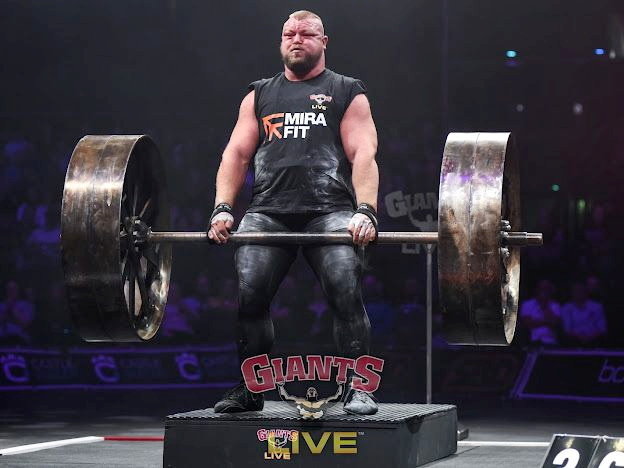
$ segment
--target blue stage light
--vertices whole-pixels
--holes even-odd
[[[513,50],[507,50],[506,53],[506,57],[511,58],[515,58],[517,56],[517,52]]]
[[[594,51],[595,55],[603,55],[605,54],[605,50],[601,48],[596,48]]]

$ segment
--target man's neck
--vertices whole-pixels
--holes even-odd
[[[285,76],[289,81],[305,81],[314,78],[322,73],[325,69],[325,62],[322,58],[312,69],[305,74],[301,75],[295,74],[292,70],[285,66],[284,68]]]

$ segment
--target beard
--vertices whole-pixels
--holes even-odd
[[[304,75],[314,68],[319,61],[322,55],[323,51],[321,49],[317,54],[313,54],[305,53],[303,55],[296,58],[291,57],[288,52],[286,54],[282,54],[282,60],[286,67],[290,69],[295,75]]]

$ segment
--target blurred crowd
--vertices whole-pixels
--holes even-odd
[[[615,216],[609,203],[597,203],[591,207],[581,228],[576,242],[571,243],[563,228],[555,224],[556,216],[544,209],[542,224],[545,236],[545,245],[539,249],[530,249],[525,256],[525,264],[532,280],[532,288],[528,288],[519,309],[519,317],[523,340],[537,346],[603,347],[608,346],[624,346],[620,332],[622,321],[618,290],[621,277],[619,266],[622,250],[616,241],[617,231],[612,220]]]
[[[58,130],[43,125],[39,131],[20,129],[0,135],[0,234],[3,244],[1,251],[0,345],[71,345],[80,343],[69,318],[60,262],[60,211],[64,177],[71,152],[80,136],[86,133],[132,133],[107,124],[94,128],[84,124]],[[617,301],[617,253],[621,251],[609,222],[612,207],[608,202],[588,200],[581,211],[561,217],[561,206],[536,199],[536,205],[545,207],[538,212],[530,229],[544,232],[545,246],[523,252],[522,299],[519,309],[517,346],[624,347],[624,342],[619,334],[621,307]],[[234,341],[237,304],[237,285],[230,248],[180,246],[175,249],[173,270],[164,324],[157,342],[182,343],[222,343]],[[364,298],[373,329],[373,343],[376,348],[395,349],[425,345],[425,274],[422,250],[396,249],[382,254],[372,249],[363,281]],[[167,166],[173,230],[204,230],[214,198],[214,179],[228,130],[181,135],[165,125],[149,130],[157,142]],[[416,137],[404,129],[380,128],[380,221],[383,230],[409,230],[435,223],[435,208],[421,206],[420,221],[409,214],[401,219],[387,210],[386,195],[394,193],[437,193],[441,140],[432,126],[426,125]],[[312,272],[301,261],[285,279],[273,303],[272,312],[278,342],[296,342],[305,337],[329,344],[332,340],[332,315]],[[249,176],[236,210],[236,220],[240,220],[253,183]],[[439,334],[439,315],[434,316],[435,345],[445,346]],[[570,229],[570,216],[574,217],[574,229]]]

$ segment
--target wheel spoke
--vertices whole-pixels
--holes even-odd
[[[137,184],[135,180],[133,197],[132,206],[132,216],[136,215],[136,211],[137,207],[139,190],[138,183]]]
[[[149,197],[143,206],[139,215],[139,218],[144,221],[147,221],[147,213],[151,214],[153,210],[152,209],[152,199],[150,198]]]
[[[146,287],[145,274],[142,270],[141,265],[140,259],[137,253],[133,249],[129,249],[130,254],[130,258],[133,265],[133,269],[136,274],[136,278],[139,288],[140,295],[142,300],[142,306],[148,303],[148,295]]]
[[[130,218],[131,216],[126,205],[125,196],[124,194],[124,198],[122,198],[121,208],[122,214],[122,221],[121,219],[122,225],[126,218]]]
[[[128,307],[132,316],[135,312],[135,288],[136,276],[131,261],[128,261],[127,264],[130,265],[129,268],[130,273],[129,277],[128,298]]]
[[[128,261],[128,251],[126,250],[122,263],[123,267],[122,268],[122,284],[126,285],[125,284],[127,280],[129,275],[129,271],[131,267],[129,262]]]
[[[158,253],[154,247],[153,245],[148,245],[142,252],[143,256],[147,259],[149,263],[148,266],[150,264],[156,267],[159,267],[159,264]]]

